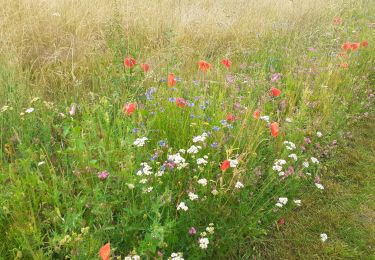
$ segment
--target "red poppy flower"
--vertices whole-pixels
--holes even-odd
[[[230,69],[232,62],[228,59],[223,59],[221,63],[228,69]]]
[[[176,98],[176,102],[175,100],[177,106],[181,108],[185,107],[187,102],[186,101],[184,98]]]
[[[345,51],[349,51],[347,50],[351,49],[351,43],[349,42],[347,42],[342,45],[342,49]]]
[[[271,94],[273,97],[277,97],[280,96],[281,92],[281,90],[277,88],[273,87],[271,89]]]
[[[124,105],[123,108],[123,113],[129,116],[133,114],[136,108],[136,104],[134,103],[128,103]]]
[[[141,67],[146,74],[149,70],[150,68],[150,65],[146,63],[143,63],[139,65],[141,66]]]
[[[253,116],[255,119],[259,119],[260,115],[260,111],[258,109],[254,111]]]
[[[176,85],[176,81],[175,76],[173,73],[169,73],[168,78],[168,86],[169,86],[171,87]]]
[[[223,171],[227,170],[230,166],[230,160],[226,160],[221,164],[220,169]]]
[[[361,45],[357,42],[351,44],[351,48],[353,51],[357,50],[360,46]]]
[[[102,259],[103,260],[108,260],[110,259],[110,255],[111,247],[110,249],[110,244],[108,241],[108,243],[101,247],[99,253],[99,254]]]
[[[270,124],[271,135],[274,137],[277,137],[279,133],[279,126],[277,122],[274,122]]]
[[[231,122],[235,121],[235,116],[232,114],[228,114],[226,118],[227,121]]]
[[[203,60],[202,60],[200,61],[199,62],[199,69],[204,72],[207,72],[210,68],[211,66],[212,65],[207,62]]]
[[[136,64],[136,60],[134,58],[130,57],[126,57],[124,60],[124,66],[129,67],[127,68],[131,68],[135,66]]]
[[[363,47],[367,47],[368,46],[368,42],[369,41],[366,40],[362,41],[361,46]]]

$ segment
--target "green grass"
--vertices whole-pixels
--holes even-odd
[[[182,252],[185,259],[246,259],[256,256],[275,258],[281,256],[303,258],[308,248],[313,256],[320,254],[335,257],[370,257],[371,238],[355,226],[371,222],[371,200],[370,171],[373,160],[370,149],[364,147],[364,133],[372,133],[363,126],[360,133],[353,138],[354,151],[330,149],[333,140],[337,140],[340,148],[353,125],[352,119],[368,110],[371,120],[373,100],[375,35],[371,26],[373,5],[364,0],[348,4],[338,3],[318,14],[312,9],[294,22],[290,30],[272,29],[256,37],[252,34],[238,35],[230,42],[211,32],[219,41],[214,45],[204,44],[199,51],[184,52],[187,47],[175,36],[188,37],[176,29],[165,30],[158,40],[166,43],[158,51],[166,56],[158,59],[148,53],[149,41],[140,37],[130,42],[124,42],[124,34],[131,30],[121,22],[119,11],[105,24],[96,24],[100,31],[64,17],[56,21],[39,9],[33,10],[42,16],[35,24],[54,23],[56,27],[45,26],[45,31],[20,19],[20,28],[34,28],[19,41],[4,41],[0,58],[0,127],[0,232],[5,235],[0,247],[0,256],[6,258],[39,259],[94,259],[103,245],[110,241],[112,258],[139,254],[143,259],[168,258],[174,252]],[[145,74],[137,65],[134,69],[124,68],[122,59],[131,52],[139,63],[154,60],[152,71]],[[355,51],[349,51],[347,60],[340,55],[342,42],[368,40],[370,44]],[[287,160],[282,170],[292,173],[284,179],[272,168],[278,158]],[[198,70],[198,62],[201,58],[214,65],[206,74]],[[129,102],[137,103],[136,110],[130,117],[123,113],[123,105]],[[174,88],[169,87],[165,81],[170,71],[180,78]],[[219,166],[227,159],[238,161],[237,166],[222,171]],[[170,156],[179,153],[189,165],[172,164]],[[269,122],[279,122],[280,132],[277,137],[271,136]],[[152,167],[152,174],[137,174],[145,162]],[[55,57],[46,55],[50,46],[62,45]],[[64,43],[72,32],[77,38],[78,47]],[[234,63],[229,71],[219,62],[228,56]],[[191,104],[181,108],[172,100],[180,96]],[[279,97],[270,97],[270,89],[274,85],[283,91]],[[200,146],[197,154],[187,154],[179,149],[186,150],[193,145]],[[6,10],[24,12],[24,7],[9,3]],[[209,248],[201,249],[198,240],[208,236]],[[141,137],[149,138],[143,147],[136,147],[134,142]],[[345,21],[339,25],[333,25],[332,20],[339,13]],[[269,116],[269,121],[252,117],[257,108],[263,116]],[[286,225],[275,230],[275,223],[281,218],[288,220]],[[320,242],[319,233],[328,233],[329,239],[324,245]],[[281,196],[290,200],[282,207],[275,206]],[[325,190],[321,191],[314,184],[319,175]],[[284,141],[293,142],[297,147],[292,151],[287,149]],[[109,171],[109,177],[101,181],[97,173]],[[194,142],[194,137],[208,133],[204,141]],[[176,209],[182,201],[190,208],[186,211]],[[89,28],[97,33],[82,34],[79,28]],[[282,73],[281,79],[275,82],[270,79],[276,73]],[[283,243],[295,240],[290,252]],[[293,231],[304,237],[298,245]],[[200,197],[193,202],[189,197],[189,191]],[[69,114],[72,104],[77,104],[76,114]],[[232,122],[224,121],[231,113],[237,118]],[[302,199],[302,207],[296,207],[293,199]],[[355,214],[359,205],[364,205],[363,214]],[[215,229],[214,233],[205,232],[212,222]],[[4,26],[0,33],[13,39]],[[292,152],[298,156],[297,162],[288,157]],[[208,183],[205,187],[197,181],[206,178]],[[206,164],[199,165],[197,158],[208,160]],[[244,188],[236,188],[236,182],[244,183]],[[193,226],[198,234],[188,234]],[[344,62],[350,63],[347,69],[340,66]],[[347,174],[350,169],[363,172]],[[320,163],[313,163],[312,157],[318,158]],[[331,222],[321,223],[324,216]],[[323,137],[317,137],[317,131],[322,131]],[[344,162],[340,171],[337,162]],[[308,160],[309,167],[302,166]]]
[[[375,160],[374,156],[375,148],[374,138],[372,138],[375,118],[367,116],[349,125],[343,134],[351,138],[344,138],[332,152],[331,158],[327,159],[324,177],[327,186],[324,192],[318,193],[307,190],[301,194],[303,207],[284,216],[286,224],[277,226],[270,237],[264,241],[264,245],[258,248],[262,257],[272,259],[373,259],[375,255],[375,227],[374,223],[375,213],[375,204],[374,200],[375,188],[375,181],[374,170]],[[328,233],[328,240],[324,243],[316,240],[322,232]]]

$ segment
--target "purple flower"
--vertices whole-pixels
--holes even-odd
[[[276,73],[272,74],[271,78],[271,82],[276,82],[280,80],[281,78],[281,73]]]
[[[220,127],[216,126],[214,126],[213,125],[212,130],[216,132],[220,130]]]
[[[98,173],[98,177],[100,180],[104,180],[108,178],[109,174],[109,172],[105,170],[103,171]]]
[[[212,143],[211,146],[212,148],[216,148],[218,145],[218,143],[216,142]]]
[[[196,227],[191,227],[189,230],[189,234],[191,235],[195,235],[197,232],[195,228]]]
[[[305,137],[304,140],[306,144],[310,144],[311,143],[311,139],[307,137]]]

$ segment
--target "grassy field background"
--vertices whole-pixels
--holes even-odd
[[[0,245],[0,258],[11,259],[143,259],[366,259],[374,258],[374,145],[373,141],[375,66],[375,2],[370,0],[290,1],[169,0],[141,1],[100,0],[86,1],[0,0],[0,226],[4,239]],[[126,66],[124,58],[136,59],[136,67]],[[198,65],[201,60],[208,62],[207,72]],[[150,65],[150,71],[142,71],[141,63]],[[229,59],[232,66],[224,67],[222,59]],[[325,243],[319,238],[323,232],[329,236]],[[275,133],[274,124],[280,129]]]

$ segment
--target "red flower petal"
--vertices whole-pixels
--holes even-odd
[[[270,124],[271,135],[274,137],[277,137],[279,133],[279,126],[277,122],[274,122]]]
[[[175,77],[173,73],[169,73],[168,78],[168,86],[169,86],[171,87],[176,85],[176,81]]]
[[[102,259],[103,260],[109,260],[110,258],[110,251],[111,251],[110,247],[110,243],[108,241],[108,243],[101,247],[99,253],[99,254]]]
[[[277,88],[273,87],[271,89],[271,95],[274,97],[280,96],[281,92],[281,90]]]
[[[134,113],[134,112],[136,108],[136,104],[134,103],[128,103],[124,105],[123,108],[123,113],[124,113],[129,116]]]
[[[227,170],[230,166],[230,161],[228,160],[226,160],[221,164],[220,169],[223,171]]]
[[[126,57],[124,60],[124,66],[129,67],[127,68],[131,68],[135,66],[136,64],[136,60],[134,58],[130,57]]]

